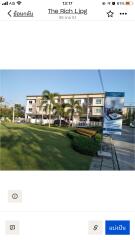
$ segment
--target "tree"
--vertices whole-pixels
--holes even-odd
[[[77,99],[76,101],[73,97],[72,99],[71,97],[70,102],[71,103],[67,104],[68,110],[67,109],[68,114],[70,114],[72,121],[72,126],[73,128],[74,120],[75,113],[79,113],[80,114],[82,112],[82,108],[79,103]]]
[[[56,103],[54,107],[55,110],[55,114],[58,115],[60,121],[59,125],[61,128],[61,120],[62,116],[64,119],[66,115],[66,111],[65,111],[67,104]]]
[[[20,104],[16,104],[14,105],[15,113],[15,117],[19,117],[24,118],[25,116],[25,110],[24,106],[23,106]]]
[[[6,107],[8,106],[2,106],[4,107],[0,107],[0,118],[6,118],[4,119],[9,118],[11,121],[12,117],[12,108]]]
[[[55,97],[57,97],[60,95],[57,93],[51,93],[50,91],[46,90],[44,90],[42,94],[42,104],[41,102],[42,108],[44,108],[46,112],[49,116],[49,126],[50,128],[51,120],[52,113],[56,104],[55,101]]]

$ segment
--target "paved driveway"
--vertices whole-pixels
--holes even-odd
[[[124,126],[123,129],[122,136],[116,135],[113,136],[113,141],[116,151],[121,170],[135,170],[135,129],[133,128],[128,127]]]

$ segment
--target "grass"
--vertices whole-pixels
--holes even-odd
[[[67,136],[68,131],[70,131],[70,128],[48,127],[35,125],[21,124],[1,124],[0,127],[1,148],[0,149],[0,170],[88,170],[90,165],[90,156],[86,156],[77,152],[72,149],[70,140]]]

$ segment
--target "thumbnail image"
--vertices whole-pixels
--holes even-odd
[[[135,170],[135,74],[135,70],[0,70],[0,170],[85,170],[92,171]]]

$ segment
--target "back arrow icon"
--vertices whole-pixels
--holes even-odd
[[[9,16],[12,17],[10,13],[11,13],[11,9],[8,13]]]

